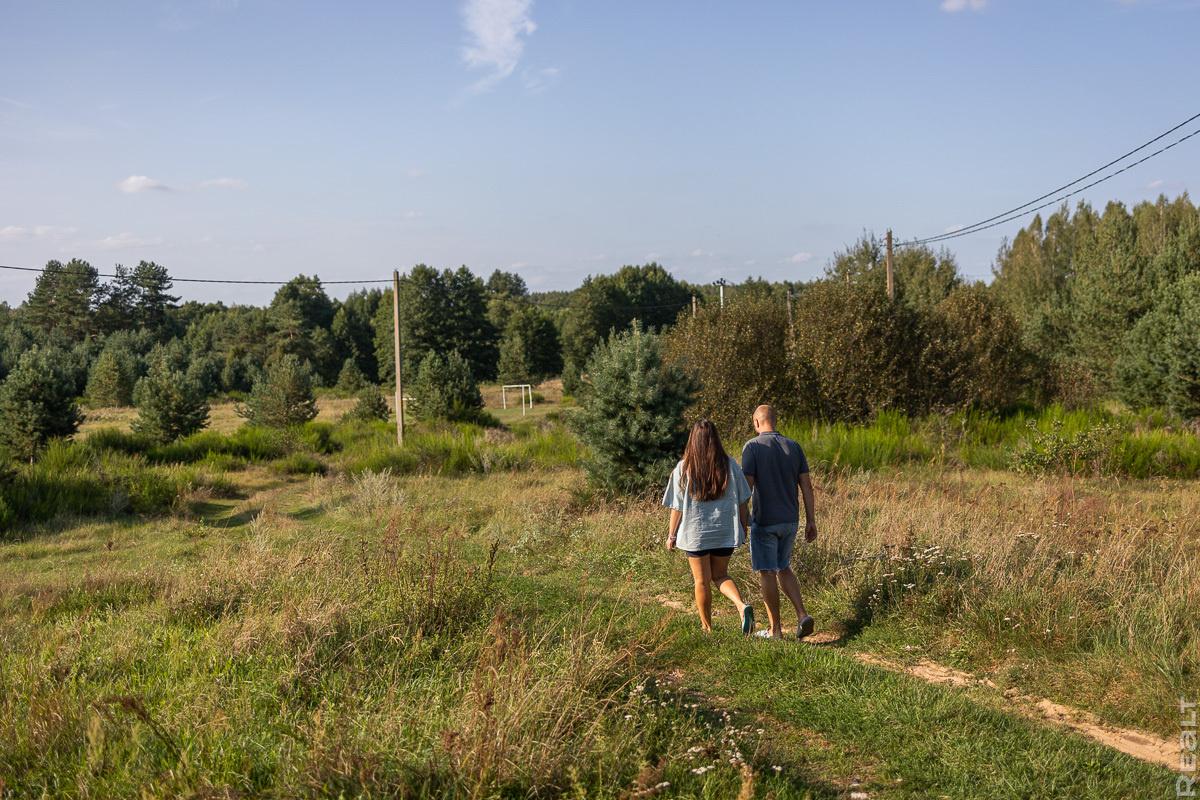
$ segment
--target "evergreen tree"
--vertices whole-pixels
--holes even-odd
[[[10,456],[23,460],[32,460],[51,438],[72,436],[77,429],[81,419],[75,400],[76,393],[73,378],[63,366],[63,354],[59,350],[34,346],[25,352],[0,387],[0,445]]]
[[[1200,419],[1200,273],[1195,273],[1182,279],[1176,284],[1175,293],[1178,305],[1178,316],[1166,344],[1168,372],[1165,382],[1165,392],[1168,405],[1174,412],[1187,419]]]
[[[1137,247],[1137,227],[1123,205],[1114,202],[1109,204],[1095,229],[1095,234],[1076,250],[1076,271],[1071,300],[1074,328],[1073,350],[1095,378],[1102,391],[1115,387],[1114,355],[1118,353],[1125,334],[1151,306],[1150,288],[1146,279],[1146,260]]]
[[[517,274],[496,269],[491,275],[486,284],[486,290],[490,296],[506,297],[512,299],[520,299],[528,296],[528,288],[523,278]]]
[[[203,387],[196,378],[172,367],[170,359],[154,360],[147,374],[136,385],[134,398],[139,414],[132,426],[134,431],[160,443],[167,443],[201,430],[208,422],[209,408]]]
[[[293,355],[286,355],[268,366],[264,375],[256,381],[245,403],[237,408],[237,413],[254,425],[280,428],[293,426],[312,420],[317,414],[310,367]]]
[[[174,286],[166,268],[153,262],[140,261],[128,276],[134,298],[134,318],[137,325],[161,337],[172,335],[176,332],[170,330],[171,312],[176,308],[179,297],[169,293]]]
[[[70,341],[79,341],[94,331],[93,307],[98,298],[99,286],[97,270],[85,261],[75,259],[64,265],[56,260],[48,262],[43,272],[38,275],[34,288],[24,304],[23,314],[31,325],[45,332],[54,331]]]
[[[441,419],[455,421],[478,421],[483,407],[483,400],[469,363],[455,351],[443,356],[437,353],[429,353],[419,366],[411,390],[417,416],[423,419]]]
[[[339,391],[349,394],[357,393],[368,386],[369,382],[358,365],[355,359],[351,357],[346,359],[338,376],[336,387]]]
[[[587,365],[588,387],[583,396],[580,411],[572,417],[573,426],[591,454],[583,465],[592,484],[606,491],[639,494],[661,489],[682,452],[687,436],[684,415],[694,398],[695,384],[679,366],[663,364],[660,338],[635,323],[630,331],[614,335],[608,342],[599,345]]]
[[[134,386],[137,380],[137,360],[133,353],[107,344],[91,367],[86,392],[88,401],[94,406],[107,407],[124,407],[132,404]]]
[[[562,367],[558,333],[551,319],[543,311],[531,306],[526,306],[511,316],[501,344],[498,370],[500,380],[505,383],[528,382],[535,383],[560,372]]]
[[[382,303],[390,310],[391,303],[390,293],[385,299],[384,293],[377,289],[353,292],[339,305],[331,324],[331,331],[336,342],[337,351],[353,358],[368,381],[373,383],[378,381],[378,367],[375,357],[373,318]]]
[[[386,421],[389,417],[389,408],[377,386],[366,386],[359,391],[355,405],[342,416],[343,421],[372,421],[381,420]]]

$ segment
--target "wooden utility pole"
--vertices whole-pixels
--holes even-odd
[[[729,284],[723,277],[713,283],[719,287],[719,309],[724,309],[724,293],[725,286]]]
[[[695,318],[697,315],[697,297],[694,293],[691,298],[692,317]]]
[[[399,445],[404,446],[404,414],[402,364],[399,293],[400,286],[398,269],[393,271],[393,314],[394,338],[395,401],[397,418],[397,440]]]
[[[893,237],[892,230],[888,229],[886,235],[886,266],[887,292],[889,300],[895,300],[894,268],[893,265]]]
[[[792,302],[792,292],[790,288],[787,291],[787,312],[789,331],[789,336],[794,336],[794,326]]]

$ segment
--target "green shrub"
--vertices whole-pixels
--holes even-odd
[[[451,352],[448,356],[430,352],[421,362],[413,383],[412,392],[416,415],[421,419],[471,422],[477,420],[483,407],[483,399],[468,362],[456,352]]]
[[[139,381],[135,390],[135,400],[138,410],[138,417],[132,425],[134,431],[160,443],[167,443],[199,431],[208,423],[209,407],[203,388],[196,378],[172,368],[166,360],[160,360],[153,363],[147,375]]]
[[[575,429],[589,450],[584,466],[591,484],[605,491],[638,494],[663,485],[682,451],[688,435],[683,415],[695,398],[695,382],[677,364],[663,364],[661,339],[636,323],[631,331],[613,336],[609,341],[598,346],[588,364],[588,388],[582,399],[581,408],[572,418]]]
[[[25,352],[0,387],[0,446],[13,457],[29,461],[54,437],[65,437],[74,434],[82,420],[75,401],[76,392],[73,378],[62,365],[62,352],[35,345]]]
[[[280,473],[290,475],[302,475],[323,474],[326,470],[325,464],[313,455],[303,452],[295,452],[271,463],[271,468]]]
[[[1064,432],[1064,421],[1056,420],[1049,431],[1039,430],[1035,424],[1029,423],[1030,437],[1020,445],[1014,454],[1014,465],[1018,471],[1031,473],[1098,474],[1104,472],[1111,462],[1113,449],[1116,443],[1117,429],[1109,423],[1103,423],[1072,433]]]
[[[237,407],[237,413],[253,425],[275,428],[283,428],[301,424],[314,418],[317,413],[313,389],[311,368],[294,355],[288,354],[269,365],[264,376],[255,382],[252,390],[244,405]]]
[[[771,403],[783,418],[812,417],[817,411],[812,393],[799,391],[795,383],[795,372],[789,368],[790,342],[786,303],[781,299],[753,295],[733,300],[725,308],[705,307],[694,317],[684,317],[664,338],[664,359],[682,368],[699,381],[696,402],[690,413],[711,419],[725,436],[751,433],[753,409],[763,403]]]
[[[358,421],[388,420],[389,416],[389,408],[378,387],[367,386],[358,393],[355,405],[342,416],[343,422]]]

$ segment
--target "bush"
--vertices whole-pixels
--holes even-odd
[[[1109,423],[1100,423],[1073,433],[1064,433],[1062,419],[1054,421],[1050,431],[1040,431],[1034,422],[1029,423],[1031,438],[1023,442],[1014,455],[1014,464],[1017,470],[1028,473],[1098,474],[1106,471],[1109,466],[1116,441],[1117,428]]]
[[[358,393],[355,405],[342,416],[343,422],[356,421],[388,420],[389,416],[389,408],[381,393],[377,387],[370,386],[363,389]]]
[[[158,443],[167,443],[199,431],[207,424],[209,409],[204,390],[196,378],[172,368],[166,360],[160,360],[153,364],[148,374],[138,382],[135,392],[135,400],[139,414],[132,426],[134,431],[147,437]]]
[[[663,485],[682,451],[688,435],[683,416],[695,398],[695,382],[677,364],[663,364],[661,339],[656,335],[646,332],[636,323],[631,331],[613,336],[609,342],[599,345],[588,363],[588,385],[581,402],[581,410],[572,417],[576,431],[590,452],[584,463],[590,483],[605,491],[638,494]]]
[[[268,366],[266,373],[255,384],[244,405],[238,406],[237,413],[254,425],[276,428],[288,427],[301,424],[315,418],[317,411],[312,383],[312,372],[308,364],[289,354]]]
[[[1015,318],[980,284],[955,288],[933,308],[927,323],[928,342],[925,357],[925,373],[933,404],[944,408],[998,411],[1012,408],[1026,392],[1031,374],[1032,357],[1022,344],[1022,332]]]
[[[30,461],[53,437],[66,437],[75,433],[81,420],[75,400],[76,391],[73,377],[63,366],[62,354],[58,351],[34,346],[22,355],[17,365],[0,387],[0,444],[12,457]]]
[[[664,338],[664,358],[698,379],[699,386],[692,414],[709,418],[727,435],[750,432],[753,409],[759,404],[771,403],[783,417],[812,416],[816,409],[804,402],[814,398],[802,396],[795,385],[795,375],[789,366],[790,337],[785,301],[763,296],[751,296],[735,300],[724,309],[706,307],[695,317],[684,318]]]
[[[907,304],[891,301],[870,283],[843,283],[827,280],[811,284],[795,301],[795,347],[791,378],[796,391],[815,395],[815,407],[825,419],[855,421],[867,419],[880,411],[895,410],[911,415],[923,414],[929,406],[929,393],[922,367],[927,341],[920,314]]]
[[[420,363],[412,389],[416,415],[420,418],[429,420],[472,421],[478,420],[483,406],[483,399],[472,373],[469,363],[455,351],[445,356],[435,353],[428,354]]]

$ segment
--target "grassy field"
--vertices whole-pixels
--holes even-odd
[[[1111,798],[1174,796],[1174,774],[1018,710],[1016,698],[1037,697],[1087,710],[1103,721],[1167,739],[1179,736],[1178,697],[1200,695],[1200,493],[1187,481],[1025,476],[1012,471],[912,463],[871,471],[823,467],[816,473],[822,538],[799,553],[798,571],[823,637],[817,646],[742,639],[730,610],[717,605],[716,634],[704,636],[690,611],[691,582],[683,558],[663,550],[664,514],[653,502],[611,502],[590,494],[576,465],[578,450],[550,411],[504,430],[415,428],[406,453],[391,447],[389,426],[311,426],[288,441],[212,434],[171,450],[137,450],[126,434],[99,432],[59,458],[131,459],[143,470],[191,470],[210,479],[154,513],[55,517],[14,530],[0,547],[0,797],[249,796],[440,797]],[[965,686],[940,685],[903,672],[904,667],[932,662],[979,677]],[[758,600],[745,552],[736,555],[733,574],[745,593]]]

